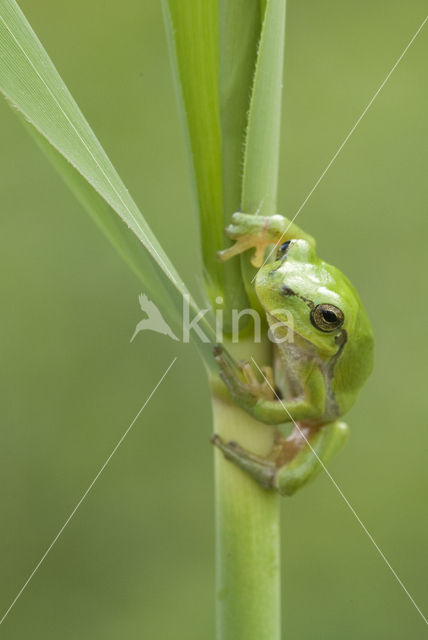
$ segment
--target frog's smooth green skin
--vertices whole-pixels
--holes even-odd
[[[224,260],[252,248],[257,249],[253,263],[260,267],[255,280],[255,291],[266,315],[274,345],[274,380],[278,395],[266,393],[266,380],[261,384],[250,370],[248,363],[237,367],[226,361],[220,348],[215,352],[221,376],[235,402],[257,419],[268,424],[295,422],[298,429],[307,431],[307,440],[315,450],[320,447],[319,456],[322,461],[343,442],[344,426],[336,421],[351,408],[373,365],[373,335],[369,320],[356,291],[349,281],[339,270],[323,261],[315,254],[315,240],[280,215],[266,217],[236,213],[226,232],[237,241],[231,248],[221,252],[220,259]],[[214,442],[238,464],[260,480],[260,463],[276,470],[270,486],[300,486],[304,480],[292,480],[296,477],[308,479],[320,464],[308,443],[291,459],[289,455],[289,444],[283,438],[279,445],[284,453],[264,463],[235,445]],[[263,267],[263,258],[267,245],[279,245]],[[298,472],[298,467],[313,470]],[[287,470],[280,471],[284,465]]]

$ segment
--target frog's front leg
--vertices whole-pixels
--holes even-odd
[[[232,215],[232,223],[226,228],[226,232],[229,237],[235,240],[235,244],[217,254],[219,260],[225,261],[249,249],[254,248],[255,252],[251,261],[254,267],[262,267],[265,250],[268,245],[282,244],[294,239],[305,239],[315,248],[315,240],[296,225],[288,219],[280,215],[266,216],[260,216],[238,212]]]
[[[264,380],[259,382],[249,362],[241,362],[237,364],[228,360],[221,346],[217,345],[214,354],[220,370],[219,374],[228,389],[233,401],[256,419],[270,425],[286,423],[295,420],[308,420],[318,417],[323,414],[325,402],[325,386],[322,376],[319,371],[314,371],[312,376],[308,376],[308,380],[301,395],[295,398],[280,400],[274,389],[273,378],[271,369],[267,367],[262,369]]]
[[[263,487],[275,489],[282,495],[291,495],[315,477],[328,461],[343,445],[347,439],[348,431],[347,425],[341,422],[334,422],[322,426],[312,427],[305,425],[300,426],[296,424],[290,436],[286,439],[278,432],[274,447],[270,455],[266,458],[252,454],[234,442],[225,443],[219,436],[214,434],[210,440],[223,452],[224,456],[258,481]]]

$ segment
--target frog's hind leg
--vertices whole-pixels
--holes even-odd
[[[274,486],[281,495],[291,495],[300,488],[316,477],[335,453],[345,444],[349,431],[348,426],[342,422],[334,422],[315,428],[295,425],[291,435],[280,443],[281,449],[276,456],[277,470],[274,482]]]
[[[268,458],[258,456],[241,447],[238,443],[231,441],[226,443],[216,434],[211,435],[211,442],[221,450],[227,460],[231,461],[251,476],[262,486],[267,489],[273,487],[274,478],[276,471],[276,467],[274,462]]]
[[[335,422],[320,426],[296,425],[288,438],[284,438],[278,429],[274,446],[268,457],[258,456],[244,449],[234,441],[226,443],[217,435],[213,435],[211,440],[223,453],[225,457],[251,476],[265,488],[271,488],[276,490],[282,495],[291,495],[301,487],[314,478],[332,456],[344,443],[347,437],[348,429],[347,425],[341,422]]]

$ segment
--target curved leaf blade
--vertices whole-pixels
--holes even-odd
[[[24,15],[14,0],[0,0],[0,91],[24,117],[85,179],[105,201],[122,219],[146,248],[167,277],[184,296],[189,294],[185,285],[144,218],[119,176]]]

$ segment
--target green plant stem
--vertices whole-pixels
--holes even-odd
[[[215,494],[216,538],[216,588],[217,640],[279,640],[281,620],[280,611],[280,530],[279,495],[273,491],[264,489],[252,478],[226,459],[220,451],[215,449]],[[223,383],[216,376],[211,383],[214,430],[224,441],[235,441],[245,448],[260,455],[267,455],[273,447],[275,429],[253,419],[244,411],[232,403]],[[237,359],[247,357],[250,352],[257,362],[269,362],[270,347],[267,343],[255,344],[251,338],[234,345],[229,345],[229,349]]]
[[[280,598],[279,497],[273,492],[262,489],[256,482],[217,452],[215,456],[217,584],[217,640],[280,640]],[[285,0],[267,0],[257,57],[247,127],[241,201],[241,209],[247,213],[264,213],[270,215],[276,213],[281,109],[281,97],[285,27]],[[214,387],[213,399],[214,429],[225,441],[235,440],[242,446],[259,455],[267,455],[273,446],[274,430],[252,419],[239,408],[230,404]],[[260,364],[269,364],[271,354],[267,338],[265,344],[257,345],[249,340],[244,344],[241,339],[239,348],[247,360],[251,354]],[[256,309],[257,304],[252,283],[254,272],[246,255],[242,261],[242,271],[248,295]]]
[[[215,452],[216,498],[217,609],[217,638],[223,640],[278,640],[280,636],[279,498],[274,492],[262,489],[256,482],[231,463],[225,460],[219,450]],[[222,399],[213,397],[214,430],[224,438],[236,440],[251,450],[266,454],[271,446],[272,430],[268,427],[262,427],[242,410]]]
[[[271,214],[276,213],[276,204],[285,12],[285,0],[164,0],[167,31],[189,145],[197,194],[207,286],[211,297],[221,289],[225,294],[225,326],[230,325],[227,310],[243,308],[247,304],[238,259],[225,267],[215,262],[215,252],[223,243],[223,228],[238,205],[247,213],[265,212]],[[279,520],[279,497],[271,491],[266,491],[216,451],[217,627],[218,640],[280,640]],[[232,404],[216,372],[210,371],[215,432],[225,440],[234,440],[255,453],[266,455],[273,446],[274,430],[251,419],[248,414]],[[239,345],[227,345],[233,356],[248,358],[253,355],[260,364],[269,364],[271,355],[269,341],[257,345],[249,337],[245,342],[241,335]],[[256,308],[251,277],[254,273],[243,260],[242,269],[248,297]],[[220,52],[217,45],[217,33],[220,41]]]

